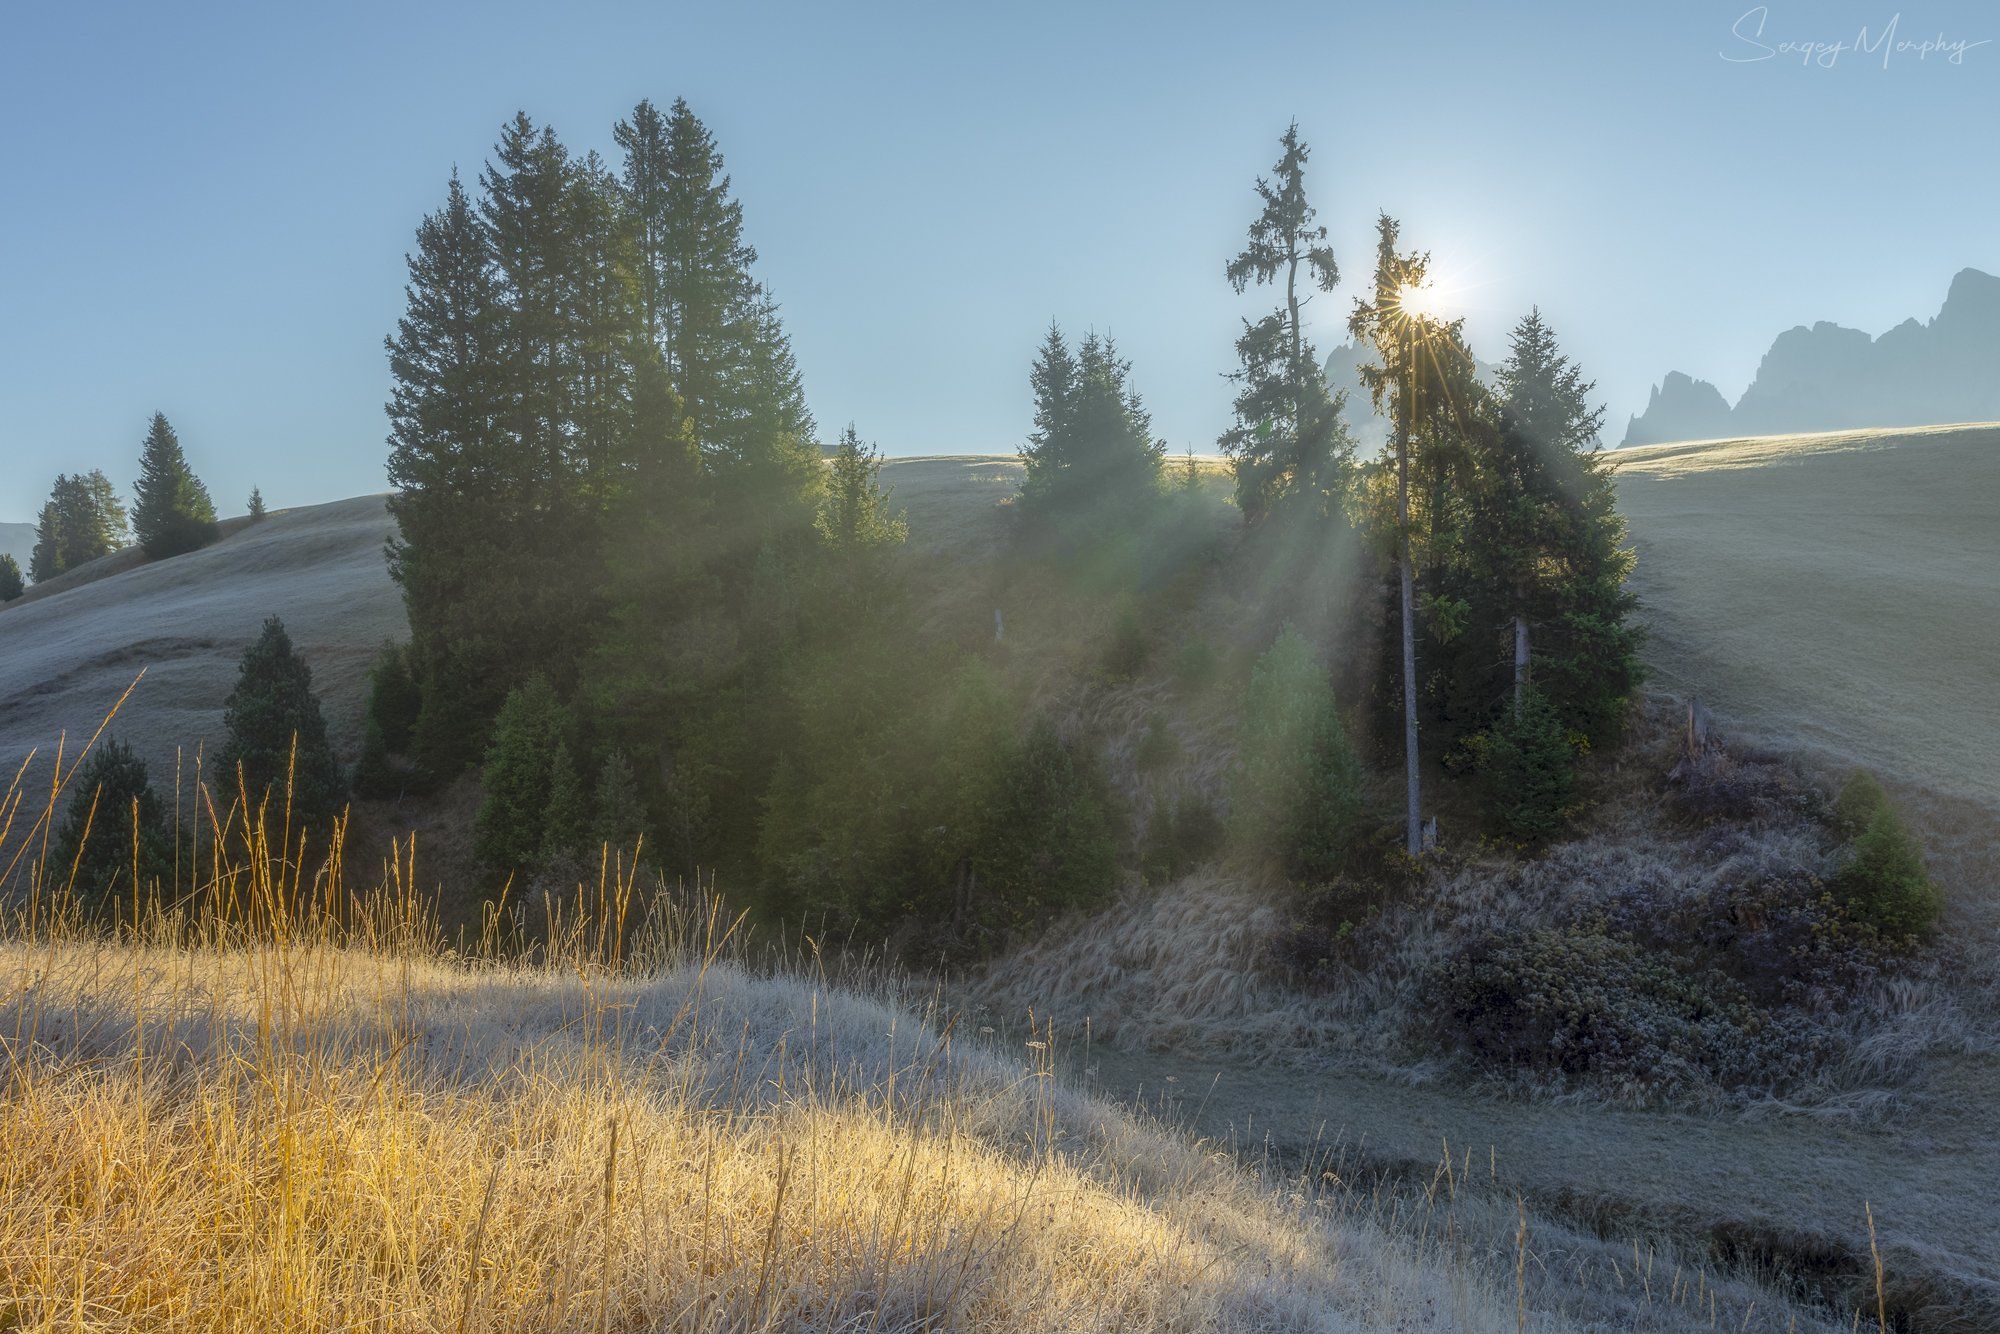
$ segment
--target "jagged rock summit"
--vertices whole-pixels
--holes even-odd
[[[1732,409],[1713,385],[1674,371],[1654,390],[1645,411],[1631,419],[1622,444],[1632,445],[1691,439],[2000,420],[2000,278],[1971,267],[1955,275],[1939,313],[1926,323],[1910,318],[1877,337],[1825,321],[1780,333],[1761,362],[1755,378]]]

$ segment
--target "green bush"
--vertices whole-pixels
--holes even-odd
[[[108,737],[95,748],[69,786],[71,794],[65,818],[57,831],[46,868],[47,883],[53,886],[73,885],[78,901],[92,910],[108,908],[118,896],[130,901],[136,868],[139,889],[170,879],[173,873],[173,842],[161,804],[149,782],[146,764],[124,743]]]
[[[1887,795],[1878,779],[1866,769],[1856,769],[1846,780],[1836,798],[1833,808],[1833,820],[1837,829],[1847,838],[1855,838],[1866,829],[1877,814],[1889,804]]]
[[[1484,817],[1490,831],[1498,837],[1529,845],[1542,843],[1557,833],[1574,798],[1575,753],[1556,711],[1539,691],[1528,691],[1519,710],[1510,710],[1475,747]]]
[[[1173,664],[1173,674],[1182,687],[1192,690],[1199,690],[1213,683],[1220,672],[1220,657],[1212,645],[1205,640],[1195,639],[1183,645],[1176,655]]]
[[[1836,878],[1836,887],[1854,920],[1871,925],[1888,938],[1911,939],[1927,935],[1935,926],[1943,910],[1943,893],[1925,872],[1920,845],[1901,820],[1895,809],[1884,800],[1852,843],[1850,859]]]
[[[0,603],[4,603],[21,597],[25,591],[21,569],[15,557],[10,553],[0,553]]]
[[[1304,637],[1288,624],[1254,668],[1239,727],[1237,764],[1231,795],[1232,817],[1238,837],[1251,852],[1275,860],[1292,878],[1309,883],[1331,879],[1341,871],[1360,828],[1365,802],[1363,771],[1339,716],[1328,671],[1319,665]]]

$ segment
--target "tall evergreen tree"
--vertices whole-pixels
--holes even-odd
[[[206,489],[190,468],[176,435],[163,414],[154,413],[142,448],[140,477],[135,488],[132,522],[141,545],[155,559],[190,552],[216,539],[215,509]]]
[[[1427,322],[1403,303],[1403,294],[1423,285],[1428,256],[1397,252],[1398,225],[1385,214],[1379,218],[1376,266],[1371,297],[1358,298],[1350,324],[1351,333],[1374,347],[1380,362],[1362,373],[1378,411],[1388,409],[1393,429],[1397,494],[1396,543],[1400,599],[1401,687],[1406,775],[1406,851],[1412,856],[1422,855],[1423,845],[1417,681],[1415,582],[1412,560],[1411,478],[1413,443],[1418,423],[1431,415],[1434,398],[1423,359],[1432,335]]]
[[[25,591],[20,567],[15,557],[10,553],[0,553],[0,603],[11,601],[22,596]]]
[[[1310,153],[1293,122],[1281,139],[1282,152],[1270,179],[1260,178],[1255,186],[1262,205],[1245,247],[1227,266],[1227,276],[1234,290],[1283,282],[1284,306],[1254,321],[1246,321],[1236,344],[1241,367],[1232,377],[1241,387],[1234,403],[1237,424],[1221,437],[1222,448],[1236,460],[1238,502],[1247,519],[1257,521],[1285,502],[1297,502],[1322,515],[1338,510],[1350,488],[1353,442],[1340,417],[1341,402],[1331,394],[1311,343],[1303,333],[1303,309],[1316,292],[1331,292],[1339,281],[1335,257],[1305,193],[1304,170]]]
[[[247,501],[247,515],[251,523],[261,522],[266,516],[267,512],[265,502],[259,487],[253,485]]]
[[[31,554],[30,577],[38,583],[115,551],[123,544],[126,534],[126,511],[101,469],[85,474],[59,475],[38,517],[36,544]]]
[[[492,572],[507,568],[512,461],[501,448],[498,332],[500,297],[486,238],[475,210],[454,172],[443,208],[423,219],[408,263],[407,310],[387,344],[392,376],[388,476],[395,490],[388,503],[399,530],[389,544],[390,572],[402,588],[412,636],[409,658],[430,718],[418,759],[432,778],[448,777],[477,754],[480,717],[498,698],[488,663],[504,656],[511,609]]]
[[[280,618],[271,616],[240,662],[238,681],[225,703],[226,740],[218,761],[226,784],[239,783],[253,810],[266,802],[274,816],[281,819],[289,803],[292,826],[323,836],[329,831],[345,797],[345,783],[328,739],[325,720],[313,689],[311,668],[298,656]]]

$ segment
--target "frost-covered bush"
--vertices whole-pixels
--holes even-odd
[[[1591,926],[1495,933],[1475,940],[1439,970],[1433,984],[1439,1026],[1447,1041],[1483,1064],[1522,1071],[1551,1072],[1668,1089],[1751,1070],[1762,1017],[1737,985],[1721,974],[1685,971],[1672,960],[1628,938]]]

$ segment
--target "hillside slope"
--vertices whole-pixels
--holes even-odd
[[[1652,446],[1616,452],[1619,496],[1639,555],[1636,583],[1652,638],[1647,655],[1657,683],[1706,698],[1737,731],[1781,748],[1817,750],[1836,763],[1864,763],[1938,792],[1989,803],[2000,801],[2000,700],[1989,687],[2000,645],[2000,425],[1753,438]]]
[[[405,636],[401,603],[383,560],[383,543],[394,528],[378,495],[274,513],[261,524],[239,528],[208,548],[164,561],[142,562],[133,551],[104,558],[117,570],[0,609],[0,761],[10,771],[28,749],[49,744],[65,729],[91,728],[144,667],[145,682],[120,716],[118,730],[160,773],[171,776],[176,749],[218,739],[224,701],[233,685],[239,659],[267,616],[279,614],[314,672],[336,747],[350,757],[358,746],[360,707],[367,669],[383,640]]]

